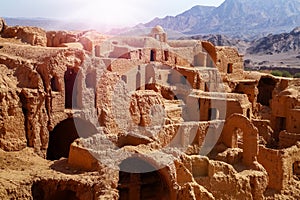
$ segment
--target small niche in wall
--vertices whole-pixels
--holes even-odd
[[[233,64],[232,63],[228,63],[227,68],[227,73],[230,73],[228,74],[233,73]]]
[[[248,118],[250,119],[251,117],[251,111],[248,107],[247,111],[247,115],[246,113],[247,117]]]
[[[165,50],[164,53],[164,57],[165,61],[168,61],[169,57],[169,51]]]

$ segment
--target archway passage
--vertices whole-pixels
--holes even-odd
[[[227,147],[232,148],[242,147],[243,151],[243,163],[246,165],[250,165],[255,161],[258,154],[258,132],[257,128],[253,125],[249,119],[244,116],[240,114],[233,114],[225,122],[221,137],[222,141]]]
[[[160,199],[169,199],[169,190],[165,181],[160,172],[156,170],[153,166],[146,162],[138,158],[128,158],[121,163],[120,167],[118,188],[119,192],[119,200],[132,199],[141,199],[145,200]]]
[[[47,157],[45,157],[49,160],[56,160],[62,158],[60,157],[64,157],[68,158],[71,143],[76,139],[80,137],[81,137],[85,138],[97,133],[97,130],[93,124],[85,120],[78,118],[69,118],[61,122],[50,132],[49,141],[47,152]]]

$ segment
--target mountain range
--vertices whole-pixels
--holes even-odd
[[[147,27],[152,27],[156,25],[161,25],[163,28],[178,31],[188,35],[201,34],[224,34],[232,36],[248,37],[273,33],[277,33],[289,31],[300,25],[300,0],[226,0],[218,7],[196,6],[176,16],[167,16],[164,18],[156,18],[147,23],[137,25],[138,28]]]

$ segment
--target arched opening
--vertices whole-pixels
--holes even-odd
[[[46,158],[49,160],[57,160],[61,158],[62,157],[68,158],[69,154],[70,146],[73,141],[78,138],[81,137],[85,138],[97,133],[97,130],[94,125],[87,121],[79,118],[69,118],[56,125],[55,127],[50,133],[49,137],[49,141]]]
[[[251,165],[255,161],[258,154],[258,131],[256,127],[250,122],[250,120],[243,115],[239,114],[232,114],[226,121],[224,125],[224,127],[222,131],[222,141],[227,147],[232,148],[242,147],[243,151],[243,163],[246,165]],[[240,145],[244,143],[247,145]]]
[[[77,86],[76,82],[77,72],[72,68],[68,68],[66,72],[65,73],[64,77],[65,87],[65,108],[72,108],[72,104],[73,102],[73,107],[76,107],[77,105],[77,101],[75,97],[73,100],[73,91],[74,93],[74,97],[78,96],[77,95]]]
[[[259,82],[258,85],[258,89],[259,91],[257,99],[258,103],[260,103],[262,105],[268,106],[270,105],[270,101],[272,98],[272,94],[274,89],[276,85],[276,81],[269,77],[262,77]]]
[[[156,199],[169,199],[169,190],[165,180],[162,176],[159,171],[157,171],[155,167],[141,159],[137,158],[129,158],[120,163],[119,181],[118,185],[119,195],[119,200],[128,199],[141,199],[145,200]]]
[[[53,91],[57,91],[55,92],[60,91],[60,88],[58,78],[55,76],[51,78],[50,82],[51,86],[51,90]]]
[[[150,55],[150,61],[156,61],[156,51],[155,50],[151,50]]]

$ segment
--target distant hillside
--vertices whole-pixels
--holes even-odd
[[[252,54],[257,54],[264,53],[262,54],[281,53],[293,51],[300,51],[300,27],[297,27],[289,33],[274,34],[276,35],[271,34],[265,37],[264,37],[252,42],[251,47],[247,49],[247,53]]]
[[[164,28],[179,31],[189,35],[200,34],[226,34],[232,36],[247,36],[247,37],[259,34],[277,33],[289,31],[300,24],[300,0],[225,0],[225,2],[218,7],[214,7],[196,6],[185,12],[174,17],[168,16],[162,19],[157,18],[145,24],[139,24],[138,27],[152,27],[155,25],[160,25]]]
[[[204,20],[213,11],[216,7],[202,6],[196,6],[185,12],[174,17],[175,16],[168,16],[162,19],[160,18],[156,18],[150,22],[146,24],[141,24],[136,27],[153,27],[157,25],[160,25],[166,29],[170,29],[175,31],[184,32],[188,32],[193,30],[193,27],[197,25],[199,20]]]

